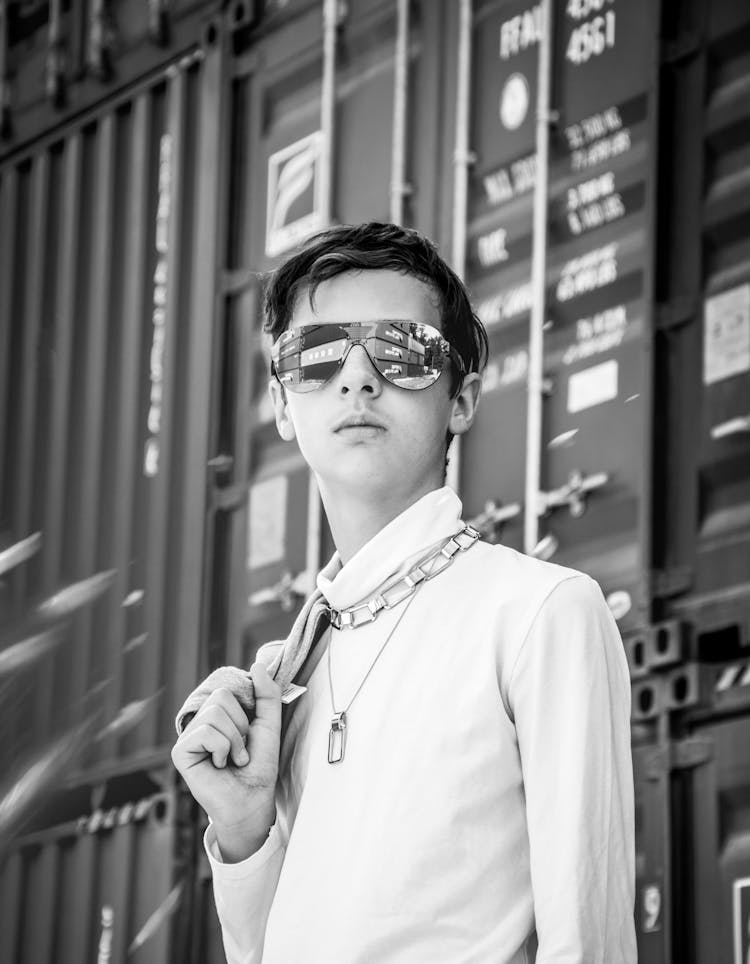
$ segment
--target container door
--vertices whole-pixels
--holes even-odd
[[[625,629],[644,623],[648,596],[641,575],[650,555],[647,542],[650,390],[651,193],[653,189],[653,60],[656,8],[644,1],[636,3],[556,3],[554,10],[554,64],[551,102],[559,117],[551,132],[550,154],[545,351],[545,388],[539,555],[588,572],[601,583]],[[531,264],[537,56],[540,27],[539,11],[529,4],[488,2],[478,6],[475,29],[474,172],[470,218],[469,282],[491,339],[491,356],[478,423],[464,445],[463,487],[470,514],[482,512],[488,500],[505,505],[524,502],[526,393]],[[518,515],[505,523],[499,540],[521,549],[522,519]]]
[[[655,492],[657,565],[661,571],[662,595],[690,593],[699,609],[708,597],[727,598],[727,587],[736,587],[748,619],[747,585],[750,579],[750,186],[748,171],[750,144],[750,63],[747,52],[750,41],[750,10],[747,5],[720,0],[707,6],[697,32],[694,16],[677,4],[665,21],[662,77],[664,87],[663,192],[659,247],[661,253],[660,322],[657,362],[662,394],[662,431],[657,448],[659,485]]]
[[[314,585],[314,575],[334,551],[316,488],[296,444],[278,438],[268,391],[270,345],[262,330],[262,273],[276,267],[301,240],[330,223],[388,220],[393,182],[392,150],[397,22],[395,5],[362,0],[339,8],[336,38],[330,164],[321,119],[323,60],[323,4],[289,3],[284,15],[262,40],[238,38],[229,98],[230,160],[228,176],[226,265],[222,278],[225,356],[221,440],[217,465],[228,473],[224,481],[217,477],[217,507],[229,507],[216,524],[225,529],[221,548],[215,549],[213,573],[224,571],[231,585],[225,633],[220,616],[215,618],[213,665],[225,659],[247,666],[262,642],[285,637],[295,613]],[[440,18],[420,21],[412,12],[408,48],[404,166],[397,179],[405,193],[405,220],[435,236],[438,217],[440,127],[437,123],[441,50]],[[221,613],[221,578],[216,577],[214,614]],[[225,445],[231,446],[232,466],[220,457]],[[325,205],[327,185],[330,189],[330,210]]]
[[[692,921],[696,964],[713,964],[718,961],[746,964],[750,956],[750,776],[750,719],[744,718],[701,727],[699,734],[713,742],[713,758],[710,763],[694,770],[692,806],[689,811],[692,867],[693,905],[686,906],[682,929],[689,931]]]
[[[545,403],[542,467],[547,512],[540,529],[558,549],[552,560],[591,572],[608,595],[623,630],[642,625],[648,619],[650,540],[651,368],[653,225],[655,150],[655,55],[659,8],[646,0],[626,3],[570,3],[557,5],[555,104],[561,115],[552,137],[550,155],[547,316],[549,327],[545,341],[545,373],[550,380],[550,394]]]
[[[476,310],[489,331],[490,355],[484,379],[482,402],[472,431],[461,439],[461,492],[467,518],[498,510],[503,512],[503,524],[490,531],[497,540],[522,551],[525,472],[528,352],[533,194],[536,172],[534,120],[537,82],[538,11],[526,2],[493,2],[476,3],[473,33],[472,125],[471,144],[476,157],[470,182],[468,241],[466,278]]]

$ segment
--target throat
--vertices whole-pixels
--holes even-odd
[[[427,485],[422,490],[405,495],[392,488],[390,492],[375,493],[334,490],[318,477],[318,483],[326,515],[339,556],[343,566],[385,527],[426,494],[442,485]]]

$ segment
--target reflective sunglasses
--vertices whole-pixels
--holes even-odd
[[[286,330],[273,346],[271,371],[282,386],[296,393],[312,392],[327,383],[342,366],[353,345],[362,345],[377,372],[392,385],[408,390],[421,390],[433,385],[453,360],[460,377],[465,373],[461,357],[437,329],[432,326],[407,320],[302,325]]]

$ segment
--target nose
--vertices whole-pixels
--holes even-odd
[[[382,382],[363,345],[355,344],[350,347],[345,357],[344,362],[338,374],[338,386],[341,394],[363,392],[377,398],[382,392]]]

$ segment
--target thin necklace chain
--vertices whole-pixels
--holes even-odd
[[[346,715],[374,668],[384,650],[394,634],[412,602],[416,597],[416,592],[414,592],[407,601],[397,619],[377,653],[373,661],[349,702],[342,712]],[[331,653],[333,638],[332,633],[327,650],[327,657],[328,675],[332,709],[334,714],[337,714],[334,692],[331,667]]]
[[[340,711],[336,710],[332,673],[332,656],[333,632],[331,632],[327,649],[327,667],[332,713],[328,747],[328,763],[333,764],[341,763],[345,756],[347,725],[347,714],[394,634],[422,584],[433,578],[452,564],[456,555],[469,549],[479,538],[479,532],[469,525],[464,525],[463,529],[443,542],[441,546],[427,555],[398,582],[392,585],[389,591],[383,588],[367,602],[343,611],[328,610],[332,629],[354,628],[365,623],[374,621],[383,609],[391,609],[398,605],[404,604],[400,613],[346,707]],[[357,611],[364,614],[361,622],[356,616]],[[397,593],[392,597],[390,593],[394,588]]]

